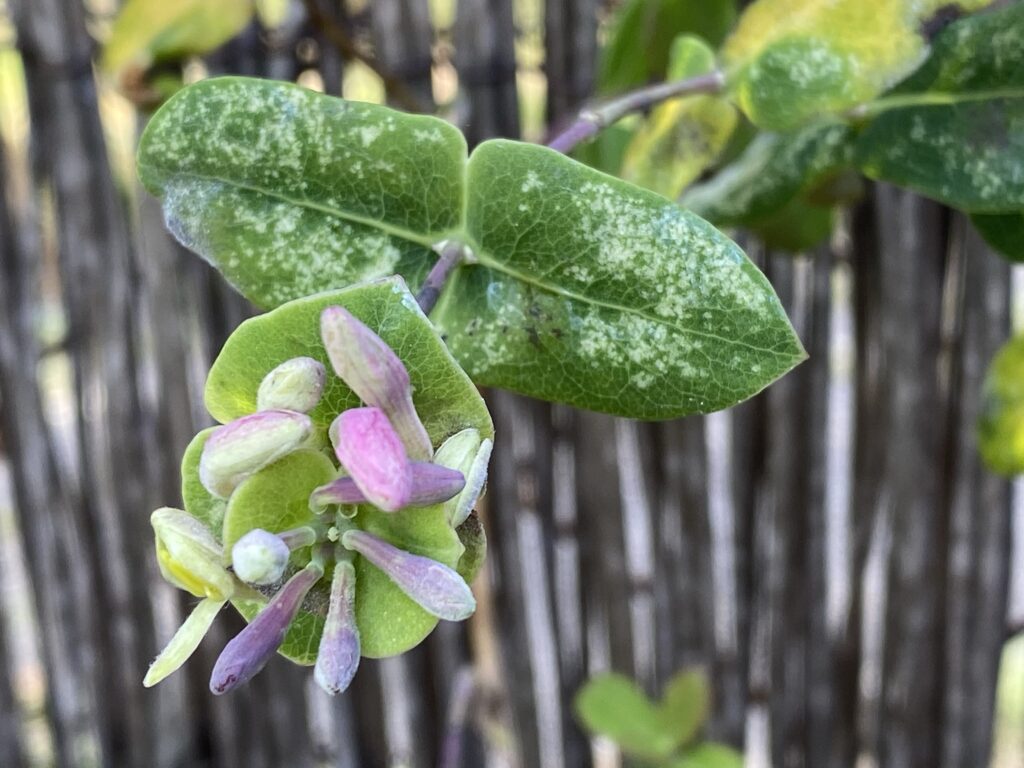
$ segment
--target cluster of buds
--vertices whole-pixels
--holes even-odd
[[[388,514],[409,508],[442,505],[454,529],[466,522],[485,482],[492,442],[470,427],[448,438],[435,450],[415,408],[409,374],[399,357],[379,336],[341,306],[330,306],[321,313],[320,330],[326,356],[335,372],[363,403],[339,414],[329,426],[326,442],[309,414],[320,403],[328,375],[324,365],[309,356],[287,360],[264,377],[257,394],[257,411],[215,429],[204,445],[198,468],[201,485],[214,497],[227,500],[244,481],[298,450],[329,450],[338,464],[338,477],[309,494],[312,524],[285,531],[249,530],[225,552],[212,532],[187,512],[163,507],[152,515],[160,571],[170,583],[202,599],[152,665],[143,684],[152,686],[181,666],[198,645],[222,606],[230,600],[258,600],[267,603],[243,630],[225,646],[213,670],[209,688],[220,695],[253,678],[276,652],[313,586],[330,575],[330,596],[314,669],[316,682],[331,694],[347,689],[360,660],[360,634],[356,619],[356,558],[361,557],[384,574],[407,596],[435,618],[463,621],[475,611],[475,600],[464,578],[446,564],[405,551],[358,526],[357,508],[366,504]],[[308,564],[288,575],[289,565],[296,550],[308,550]]]

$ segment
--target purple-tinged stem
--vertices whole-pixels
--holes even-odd
[[[438,260],[428,274],[416,297],[417,302],[424,313],[429,315],[435,306],[446,283],[454,269],[462,262],[465,256],[465,246],[455,241],[449,241],[443,246]]]

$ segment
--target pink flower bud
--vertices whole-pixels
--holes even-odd
[[[409,504],[412,487],[412,475],[407,455],[402,442],[382,410],[372,407],[346,410],[339,415],[332,426],[332,431],[336,436],[335,450],[339,460],[358,488],[369,502],[386,511],[395,511]]]
[[[345,309],[339,306],[325,308],[321,316],[321,335],[328,356],[335,371],[365,404],[379,408],[385,412],[404,443],[410,457],[416,460],[429,460],[432,455],[432,445],[424,427],[417,414],[412,399],[412,388],[407,370],[395,352],[374,332]]]
[[[326,378],[326,370],[322,363],[310,357],[298,357],[283,362],[268,373],[261,382],[257,394],[257,410],[261,411],[279,409],[308,413],[320,402]]]
[[[361,653],[359,632],[356,624],[355,613],[355,572],[351,563],[342,561],[336,564],[333,577],[328,611],[315,665],[314,678],[321,688],[332,695],[342,692],[347,689],[358,667]]]
[[[357,552],[382,571],[409,597],[429,613],[442,619],[458,621],[468,618],[475,610],[476,604],[470,588],[456,571],[430,558],[414,555],[399,549],[377,537],[359,530],[348,530],[343,535],[341,541],[347,549]]]
[[[266,664],[283,641],[286,633],[308,591],[324,574],[321,566],[311,563],[295,574],[256,617],[236,636],[225,646],[214,667],[210,682],[210,690],[217,695],[230,691],[254,677]]]
[[[211,494],[226,499],[242,480],[299,448],[309,439],[313,431],[313,424],[307,415],[290,411],[268,410],[244,416],[215,430],[205,444],[200,461],[199,472],[201,483]]]
[[[410,462],[411,490],[407,506],[415,507],[430,506],[452,499],[465,487],[465,480],[460,472],[428,462]],[[366,503],[367,499],[351,477],[342,477],[316,489],[310,496],[310,507],[317,513],[322,512],[327,505],[349,505]]]

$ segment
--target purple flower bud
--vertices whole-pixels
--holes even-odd
[[[211,494],[226,499],[238,484],[245,478],[303,446],[313,432],[313,424],[307,415],[290,411],[268,410],[244,416],[215,430],[205,444],[200,461],[199,472],[201,483]]]
[[[359,633],[355,616],[355,572],[351,563],[342,561],[336,564],[333,577],[328,611],[315,665],[314,676],[319,686],[331,695],[346,691],[358,667],[361,653]]]
[[[359,530],[349,530],[343,534],[341,542],[347,549],[357,552],[382,571],[409,597],[429,613],[442,619],[458,621],[468,618],[475,610],[476,604],[470,588],[456,571],[430,558],[414,555],[399,549],[377,537]]]
[[[368,501],[386,511],[395,511],[409,504],[412,487],[412,475],[408,458],[402,442],[382,410],[372,407],[346,410],[338,416],[331,428],[337,438],[335,446],[337,457],[356,485]]]
[[[306,413],[312,410],[320,401],[326,379],[326,370],[323,364],[311,357],[299,357],[284,361],[268,373],[261,382],[257,394],[257,411],[281,409]]]
[[[253,529],[239,538],[232,548],[232,565],[235,573],[242,581],[255,585],[267,585],[274,584],[282,578],[290,556],[290,551],[286,543],[279,537],[263,529]]]
[[[256,617],[236,636],[225,646],[214,667],[210,682],[210,690],[217,695],[225,693],[248,681],[262,669],[283,641],[286,633],[308,591],[323,576],[323,567],[311,562],[302,570],[295,574]]]
[[[411,492],[407,506],[420,507],[434,505],[451,499],[459,493],[465,485],[465,480],[460,472],[427,462],[410,462],[411,480]],[[348,505],[365,503],[367,499],[351,477],[342,477],[318,488],[310,496],[310,507],[316,512],[322,512],[327,505]]]
[[[385,412],[404,443],[410,457],[416,460],[429,460],[433,453],[431,441],[415,410],[412,398],[412,388],[407,370],[393,350],[374,332],[342,307],[334,306],[325,309],[321,316],[321,334],[324,345],[334,370],[357,395],[368,405],[379,408]]]

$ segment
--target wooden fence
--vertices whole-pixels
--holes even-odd
[[[168,238],[156,203],[114,173],[93,68],[92,22],[80,0],[7,0],[27,95],[27,144],[0,143],[0,461],[11,491],[8,505],[0,495],[0,580],[6,595],[0,630],[0,766],[176,766],[429,766],[437,764],[447,735],[461,737],[461,756],[443,765],[555,768],[618,764],[607,746],[593,745],[572,718],[571,698],[589,674],[610,668],[631,674],[651,691],[682,665],[702,665],[713,679],[715,700],[709,735],[746,748],[748,765],[787,768],[981,768],[989,763],[998,665],[1005,639],[1011,552],[1011,485],[982,470],[973,433],[985,365],[1010,331],[1010,269],[984,246],[960,216],[905,192],[877,186],[846,217],[831,246],[797,258],[747,246],[777,288],[812,358],[762,395],[726,413],[659,424],[636,423],[490,392],[498,439],[485,511],[492,556],[476,587],[481,609],[467,625],[445,625],[406,656],[364,665],[351,692],[331,701],[311,684],[309,672],[276,660],[247,688],[224,698],[210,697],[206,684],[214,657],[240,621],[223,618],[185,671],[151,691],[139,685],[150,659],[176,626],[186,602],[157,575],[147,514],[178,497],[177,461],[190,436],[208,421],[199,396],[206,368],[226,336],[251,311],[207,267]],[[548,122],[564,122],[592,92],[601,8],[598,0],[458,0],[454,26],[437,42],[425,0],[373,0],[357,12],[323,0],[313,21],[297,7],[283,30],[268,34],[253,27],[206,62],[210,70],[290,79],[314,65],[328,91],[338,93],[347,63],[339,36],[372,41],[378,62],[414,98],[429,107],[438,70],[450,54],[460,89],[451,114],[472,142],[520,132],[517,83],[542,77],[516,57],[516,37],[542,33]],[[309,38],[320,50],[313,65],[297,54],[296,40]]]

